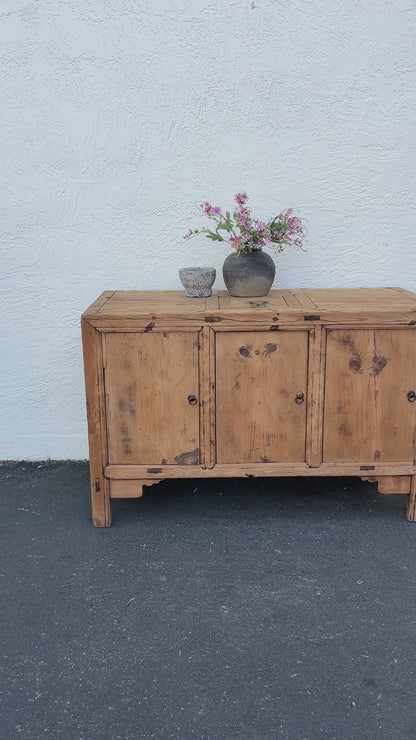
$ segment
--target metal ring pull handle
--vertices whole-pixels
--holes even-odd
[[[305,400],[303,391],[296,394],[295,398],[295,402],[298,404],[302,404],[304,401]]]
[[[412,390],[407,393],[407,397],[409,402],[412,403],[416,401],[416,395],[415,391]]]
[[[190,405],[196,405],[197,403],[197,397],[193,394],[189,394],[187,398]]]

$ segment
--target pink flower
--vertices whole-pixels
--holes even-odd
[[[251,217],[249,209],[245,208],[244,206],[240,206],[240,210],[234,213],[235,218],[238,225],[242,228],[246,230],[250,230],[251,226]]]
[[[198,229],[193,229],[195,230],[190,229],[187,234],[185,234],[183,238],[185,239],[189,238],[194,235],[200,232],[199,231]]]
[[[219,207],[214,207],[208,202],[204,202],[203,205],[203,209],[207,216],[211,218],[212,217],[216,215],[220,215],[221,213],[221,208]]]
[[[231,217],[229,211],[223,213],[222,209],[206,201],[199,204],[199,208],[207,216],[215,222],[215,229],[211,230],[206,228],[190,230],[183,238],[187,239],[198,233],[204,233],[214,241],[229,242],[236,252],[248,253],[259,250],[265,247],[275,247],[277,252],[281,252],[288,245],[302,248],[302,244],[305,234],[305,227],[301,219],[294,215],[293,209],[282,210],[279,215],[275,216],[266,223],[252,217],[251,209],[247,206],[248,196],[245,192],[239,192],[234,196],[235,206]]]
[[[231,244],[233,248],[237,250],[241,247],[243,243],[241,237],[233,236],[231,236],[229,240],[230,245]]]

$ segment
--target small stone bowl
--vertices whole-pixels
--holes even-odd
[[[216,274],[215,268],[205,267],[190,267],[179,269],[179,277],[181,282],[185,289],[185,296],[190,297],[208,297],[212,295],[212,286],[215,280]]]

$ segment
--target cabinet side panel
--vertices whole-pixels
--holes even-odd
[[[414,458],[414,442],[416,415],[416,404],[409,402],[408,392],[416,389],[416,344],[414,330],[398,329],[362,330],[332,330],[327,333],[327,350],[324,419],[324,462],[340,461],[412,462]]]
[[[105,376],[108,440],[110,464],[199,464],[199,422],[198,333],[182,333],[174,332],[150,333],[111,333],[107,335],[106,368]]]
[[[216,337],[216,404],[217,426],[217,463],[269,462],[301,462],[305,460],[306,408],[308,331],[283,331],[278,333],[262,332],[217,332]]]
[[[111,525],[111,512],[109,488],[109,482],[104,476],[104,469],[107,463],[107,452],[105,428],[105,407],[101,344],[101,335],[86,320],[82,320],[81,325],[82,331],[86,396],[88,427],[90,476],[92,507],[92,514],[94,525],[98,527],[103,527]]]

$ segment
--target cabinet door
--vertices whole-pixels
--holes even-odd
[[[332,330],[327,333],[326,379],[325,384],[323,460],[329,462],[339,461],[364,462],[370,461],[385,462],[412,462],[414,458],[414,446],[416,407],[408,393],[416,390],[416,334],[411,330]]]
[[[105,385],[109,459],[110,464],[197,464],[199,460],[198,347],[198,333],[182,333],[176,332],[150,333],[112,333],[104,336]]]
[[[237,463],[305,461],[306,401],[308,333],[304,331],[273,332],[217,332],[216,337],[216,401],[217,463]]]

